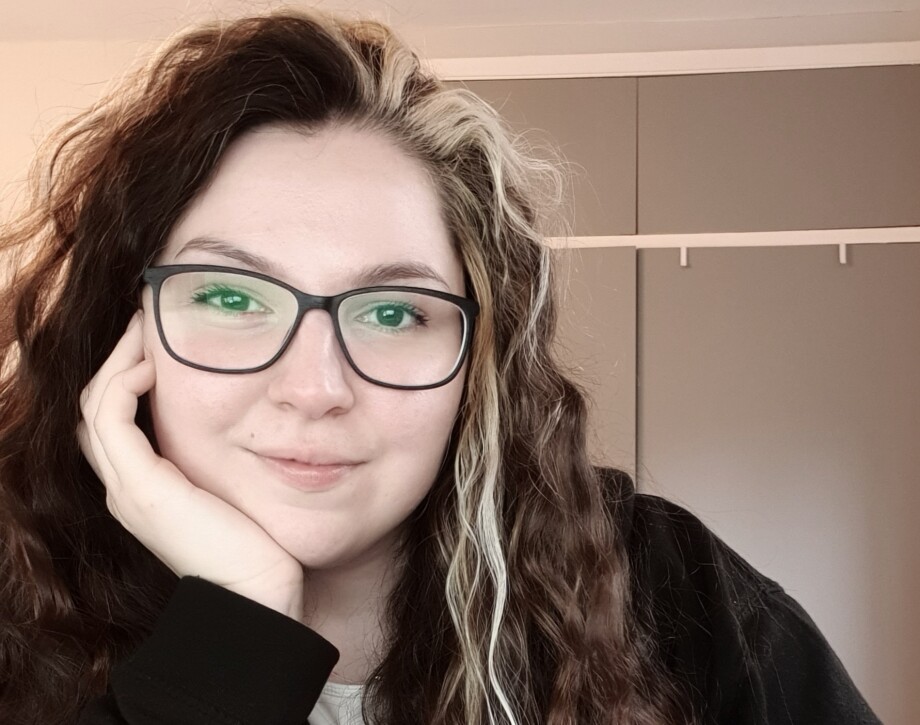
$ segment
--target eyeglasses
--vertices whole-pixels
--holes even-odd
[[[142,279],[152,287],[155,319],[160,340],[169,355],[182,364],[201,370],[234,374],[255,372],[268,368],[283,355],[307,311],[320,308],[330,314],[338,341],[349,364],[362,379],[385,387],[416,390],[433,388],[446,384],[457,375],[468,352],[479,307],[476,301],[436,290],[404,286],[378,286],[356,289],[332,296],[309,295],[265,274],[227,267],[204,265],[170,265],[146,268]]]

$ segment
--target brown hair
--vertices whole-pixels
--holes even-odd
[[[541,166],[520,152],[493,111],[466,91],[445,89],[387,29],[375,23],[348,23],[323,15],[285,12],[197,29],[172,41],[144,70],[58,133],[44,166],[37,166],[32,208],[3,235],[1,248],[20,257],[0,319],[0,718],[9,723],[65,722],[106,686],[111,666],[145,638],[175,585],[175,576],[108,514],[103,488],[79,451],[74,432],[79,419],[78,394],[111,351],[137,304],[142,271],[161,249],[174,222],[211,175],[226,145],[249,129],[272,122],[311,128],[343,122],[382,133],[426,166],[438,186],[443,212],[464,263],[471,293],[481,305],[462,411],[447,465],[408,527],[400,579],[389,601],[387,631],[391,646],[366,687],[365,712],[368,722],[462,724],[676,723],[685,719],[678,685],[663,673],[630,610],[629,565],[615,522],[618,502],[605,502],[603,486],[585,453],[585,399],[550,355],[556,316],[549,255],[536,229],[534,174]]]

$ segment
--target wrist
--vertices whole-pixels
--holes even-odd
[[[298,621],[302,621],[303,611],[303,574],[299,569],[296,574],[281,578],[262,581],[249,581],[223,585],[226,589]]]

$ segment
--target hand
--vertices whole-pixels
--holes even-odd
[[[82,392],[80,400],[83,419],[76,430],[82,451],[107,490],[107,508],[122,525],[179,576],[199,576],[299,620],[302,616],[303,574],[301,564],[271,538],[257,523],[222,499],[192,484],[173,463],[157,455],[142,431],[135,425],[138,397],[153,388],[156,377],[154,363],[145,356],[142,331],[143,312],[138,312],[104,364]]]

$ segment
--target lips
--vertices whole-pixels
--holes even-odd
[[[254,451],[257,455],[278,461],[295,463],[307,466],[340,466],[355,465],[363,461],[336,453],[324,452],[304,452],[287,449],[274,449],[263,451]]]
[[[256,456],[265,468],[283,483],[301,491],[314,492],[326,490],[334,487],[343,481],[360,465],[361,461],[343,460],[343,456],[317,453],[306,454],[294,454],[288,451],[272,451],[272,453],[258,452]]]

